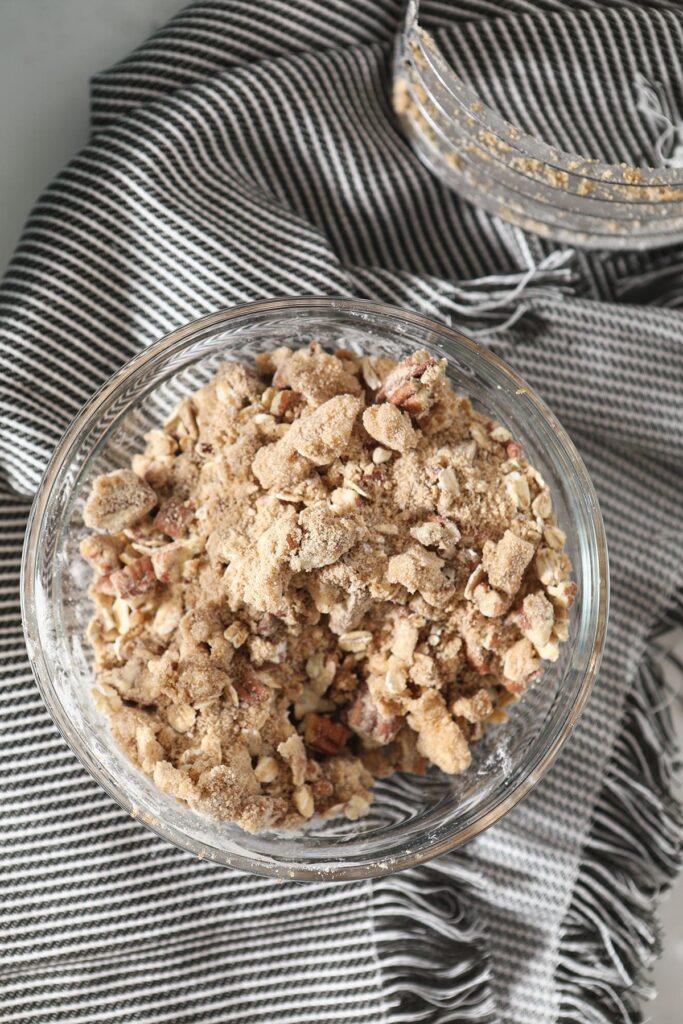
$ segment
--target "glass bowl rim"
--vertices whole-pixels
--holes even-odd
[[[422,863],[459,847],[492,826],[528,794],[545,774],[571,734],[586,703],[600,665],[605,640],[609,603],[609,575],[606,536],[597,496],[587,470],[571,439],[543,400],[504,360],[461,332],[419,313],[372,300],[324,296],[297,296],[242,303],[216,311],[173,330],[131,358],[109,377],[82,407],[60,439],[46,467],[35,496],[27,524],[21,566],[21,607],[24,635],[31,668],[40,693],[55,725],[81,764],[116,803],[156,834],[182,849],[219,864],[267,876],[302,881],[342,881],[387,875]],[[57,697],[41,638],[41,621],[37,615],[35,598],[40,536],[56,483],[83,431],[95,421],[99,409],[109,398],[153,362],[182,351],[209,331],[219,331],[236,319],[254,314],[273,314],[284,311],[305,314],[324,312],[361,316],[368,314],[409,324],[435,334],[456,349],[463,348],[509,380],[551,430],[580,483],[590,509],[592,552],[596,567],[594,635],[578,691],[557,732],[533,766],[492,807],[464,828],[427,846],[398,855],[380,857],[363,864],[341,861],[333,872],[312,866],[292,868],[285,861],[253,862],[247,853],[230,854],[192,838],[180,827],[160,821],[148,821],[130,799],[123,785],[110,783],[68,719]]]

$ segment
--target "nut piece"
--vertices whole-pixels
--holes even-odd
[[[540,581],[547,587],[557,585],[563,581],[564,576],[561,559],[560,555],[549,547],[540,547],[536,553],[535,562],[535,571]]]
[[[288,389],[285,389],[280,391],[276,391],[270,403],[270,411],[274,417],[282,417],[289,412],[301,404],[301,398],[297,393]]]
[[[124,546],[113,538],[95,534],[84,538],[80,544],[80,552],[83,558],[100,574],[107,576],[121,567],[119,555]]]
[[[309,415],[299,419],[292,426],[286,437],[287,442],[300,454],[316,466],[330,465],[338,456],[343,454],[348,445],[356,420],[362,408],[362,401],[350,395],[339,395],[326,402]]]
[[[451,558],[456,552],[458,543],[461,537],[460,530],[452,521],[440,516],[432,516],[425,522],[410,528],[410,535],[425,547],[436,547],[447,558]]]
[[[190,558],[193,552],[191,547],[187,543],[180,541],[176,541],[154,551],[151,556],[151,561],[156,578],[161,582],[179,581],[181,579],[183,567],[188,558]]]
[[[254,705],[267,703],[270,697],[271,693],[268,687],[257,677],[253,671],[246,671],[241,680],[233,682],[233,686],[238,698],[239,703],[243,705]]]
[[[363,741],[365,746],[370,748],[383,746],[393,741],[403,725],[403,719],[398,716],[386,716],[382,714],[373,699],[367,687],[363,685],[347,712],[347,722],[349,726]]]
[[[83,512],[83,520],[89,528],[102,530],[112,533],[117,533],[136,524],[157,504],[157,496],[153,489],[143,480],[130,470],[117,470],[96,479]]]
[[[152,561],[147,555],[133,561],[123,568],[111,574],[109,580],[114,593],[121,598],[135,597],[149,592],[157,586],[157,579]]]
[[[519,537],[510,530],[506,530],[501,540],[496,545],[489,541],[484,545],[483,554],[483,567],[493,588],[513,597],[519,589],[524,574],[534,554],[534,546],[530,543]]]
[[[561,608],[567,609],[571,608],[578,592],[578,587],[577,582],[566,580],[564,581],[547,587],[547,592],[555,605]]]
[[[428,411],[436,401],[442,391],[444,380],[445,360],[439,361],[423,350],[412,354],[402,361],[389,373],[376,397],[377,402],[389,402],[404,409],[412,415],[418,417]]]
[[[539,651],[549,642],[553,628],[555,616],[553,607],[541,590],[527,595],[524,599],[518,618],[518,625],[524,636],[528,638],[534,646]]]
[[[507,597],[492,589],[486,583],[480,583],[474,590],[473,597],[473,601],[481,615],[487,618],[497,618],[504,614],[510,607],[510,598]]]
[[[182,537],[186,534],[193,519],[193,511],[183,502],[175,497],[163,504],[153,521],[153,528],[175,539]]]
[[[535,678],[541,671],[540,661],[531,643],[527,638],[523,638],[511,646],[505,653],[503,664],[503,669],[506,687],[516,693],[523,692],[529,682]]]
[[[223,635],[226,640],[236,649],[240,648],[248,639],[250,634],[248,628],[242,622],[236,621],[226,628]]]
[[[394,405],[387,403],[382,404],[368,407],[363,413],[363,425],[370,436],[386,448],[401,452],[417,447],[417,436],[408,416]]]
[[[314,713],[307,713],[303,719],[303,734],[306,745],[314,749],[330,755],[339,754],[345,746],[350,734],[349,729],[339,722],[334,721],[328,717]]]

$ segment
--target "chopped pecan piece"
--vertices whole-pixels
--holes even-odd
[[[370,693],[367,686],[363,686],[359,691],[357,696],[346,712],[346,720],[350,728],[364,741],[365,745],[370,747],[383,746],[391,742],[397,735],[403,724],[403,719],[398,716],[386,716],[381,713]]]
[[[135,560],[123,568],[111,574],[109,580],[115,594],[122,598],[135,597],[151,591],[157,586],[157,580],[152,562],[148,555]]]
[[[155,574],[158,580],[165,583],[180,580],[182,573],[182,569],[185,562],[191,555],[191,548],[181,541],[176,541],[155,550],[152,554],[151,560]]]
[[[233,682],[234,689],[239,699],[240,703],[249,704],[261,704],[267,702],[270,696],[271,691],[266,685],[259,680],[253,672],[248,672],[243,675],[241,680]]]
[[[106,576],[120,568],[121,564],[119,555],[124,545],[111,537],[94,534],[84,538],[80,544],[80,552],[83,558],[101,575]]]
[[[440,361],[422,350],[412,354],[402,361],[387,375],[381,388],[376,396],[376,402],[389,402],[404,409],[413,416],[419,417],[428,411],[438,398],[443,386],[445,361]]]
[[[153,528],[177,540],[186,534],[193,519],[193,512],[183,501],[174,498],[164,503],[153,520]]]
[[[525,637],[513,644],[506,652],[503,663],[504,684],[509,691],[516,693],[523,692],[531,681],[540,673],[541,669],[539,658],[530,641]]]
[[[538,650],[544,647],[550,640],[555,618],[553,606],[542,592],[538,591],[527,595],[524,599],[518,617],[518,624],[521,631],[534,646]]]
[[[328,717],[311,712],[305,715],[303,721],[303,734],[306,745],[323,753],[331,755],[339,754],[346,744],[350,734],[349,730],[341,723]]]

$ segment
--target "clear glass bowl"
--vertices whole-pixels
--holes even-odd
[[[33,669],[45,703],[68,743],[91,774],[122,806],[164,838],[209,860],[258,873],[301,879],[346,879],[390,873],[453,849],[497,821],[541,778],[571,731],[586,700],[599,663],[604,637],[608,600],[607,556],[601,515],[589,476],[571,441],[546,406],[510,368],[470,339],[425,317],[383,305],[349,299],[299,298],[257,302],[222,311],[179,329],[130,361],[90,400],[63,437],[47,469],[32,510],[24,553],[22,592],[26,640]],[[508,723],[490,729],[474,750],[473,766],[462,776],[448,777],[432,769],[424,779],[401,775],[377,784],[370,816],[353,823],[341,819],[315,823],[297,833],[275,832],[251,835],[230,824],[213,822],[161,792],[122,755],[90,696],[93,676],[85,628],[93,609],[87,595],[90,572],[78,555],[84,501],[95,475],[127,465],[149,427],[159,423],[181,396],[203,384],[227,356],[245,358],[282,344],[303,345],[312,339],[369,354],[402,356],[420,346],[448,360],[448,373],[458,391],[470,395],[478,407],[507,426],[550,485],[559,522],[564,526],[580,592],[571,614],[570,636],[560,658],[520,702],[512,706]]]
[[[418,24],[419,0],[410,0],[396,50],[394,69],[394,106],[415,151],[432,172],[466,199],[529,232],[584,248],[647,250],[683,240],[683,171],[675,168],[643,168],[614,164],[567,152],[530,135],[482,102],[476,92],[459,77],[443,56],[433,37]]]

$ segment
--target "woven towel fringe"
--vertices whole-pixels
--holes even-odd
[[[637,102],[636,106],[646,122],[653,130],[659,133],[655,141],[653,166],[658,166],[679,168],[683,167],[683,121],[675,111],[670,89],[662,82],[650,82],[642,74],[636,74],[635,81]]]
[[[537,264],[522,272],[491,275],[461,282],[457,285],[439,278],[421,277],[375,267],[355,267],[346,268],[357,296],[411,308],[451,325],[465,321],[469,329],[476,329],[479,336],[494,334],[510,327],[531,310],[534,299],[573,293],[574,275],[571,266],[575,257],[573,250],[554,250]]]
[[[423,866],[408,872],[373,881],[373,912],[377,954],[383,981],[383,990],[388,1003],[387,1024],[446,1024],[450,1022],[492,1022],[496,1019],[489,961],[484,937],[468,914],[465,903],[467,892],[477,881],[464,863],[461,870],[454,864],[459,887],[449,887],[444,874]],[[412,935],[411,944],[406,943],[406,934]]]
[[[665,678],[664,663],[681,676],[678,694],[683,693],[683,665],[657,648],[654,637],[626,705],[624,722],[595,812],[571,904],[563,925],[557,979],[562,1008],[559,1020],[565,1024],[639,1024],[643,1019],[640,1003],[654,994],[647,975],[661,948],[656,916],[659,899],[673,881],[682,864],[683,810],[674,796],[673,779],[678,756],[669,707],[675,696]],[[664,625],[683,625],[683,593],[678,595]]]

